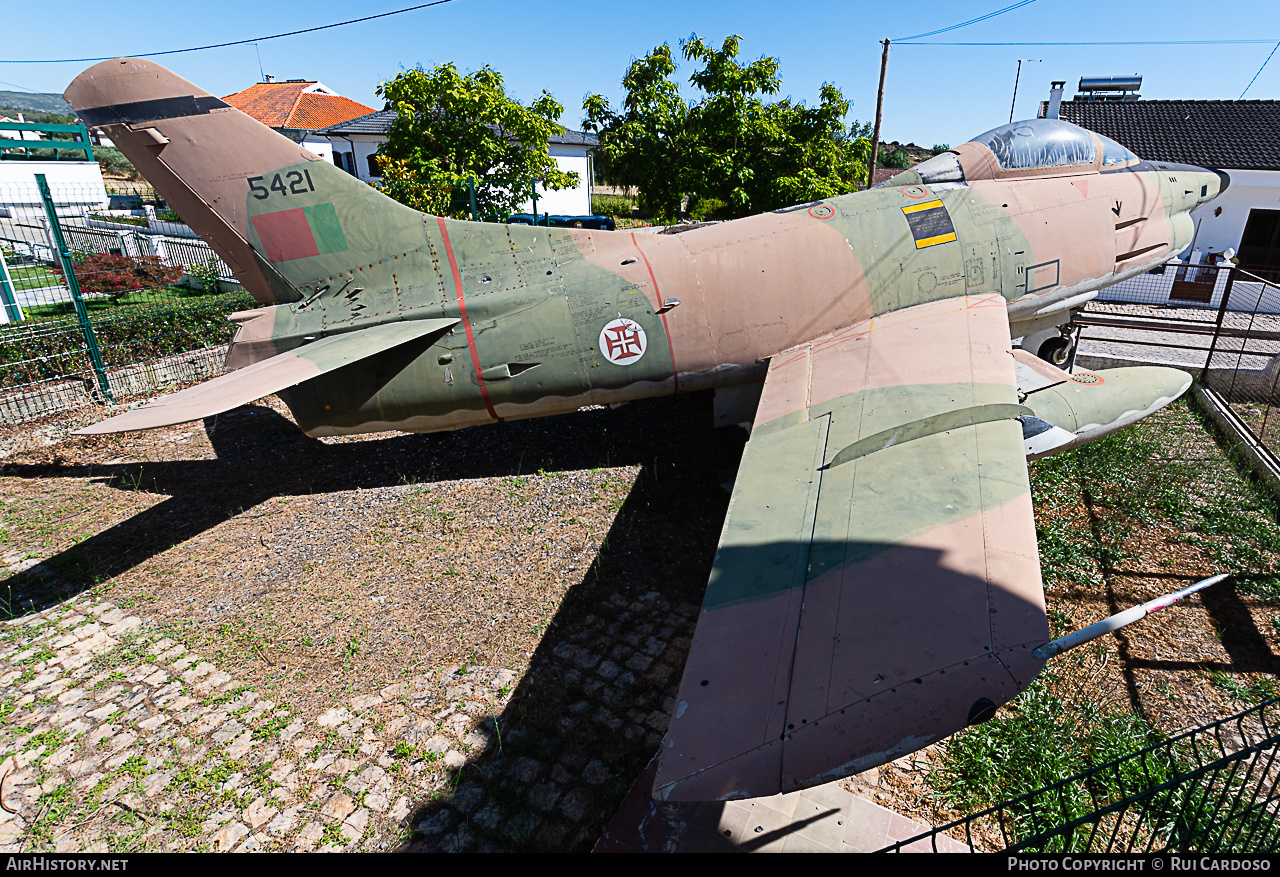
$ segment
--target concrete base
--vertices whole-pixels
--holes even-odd
[[[639,778],[592,852],[601,853],[631,853],[852,852],[872,852],[932,830],[928,827],[856,796],[834,783],[784,795],[727,802],[676,803],[655,802],[651,797],[657,763],[656,757]],[[972,852],[968,846],[945,836],[935,837],[938,852]],[[920,852],[935,851],[932,841],[920,841],[905,850]]]

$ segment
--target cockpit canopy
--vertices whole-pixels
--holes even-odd
[[[961,185],[972,180],[1076,173],[1137,163],[1140,159],[1128,149],[1113,140],[1073,124],[1056,119],[1030,119],[995,128],[952,150],[939,154],[912,169],[923,183],[934,185]]]
[[[1002,170],[1026,170],[1094,164],[1097,160],[1098,144],[1102,147],[1104,167],[1138,160],[1137,156],[1115,141],[1075,125],[1056,119],[1033,119],[995,128],[977,137],[972,141],[986,146],[993,153]]]
[[[1075,125],[1052,119],[1037,119],[998,127],[976,137],[973,142],[982,144],[991,150],[1002,170],[1024,170],[1096,163],[1097,145],[1091,133]]]

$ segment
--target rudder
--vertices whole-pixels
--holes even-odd
[[[372,261],[391,240],[405,241],[421,233],[422,215],[393,201],[237,109],[151,61],[126,58],[99,63],[78,76],[63,94],[84,122],[103,129],[158,192],[217,253],[256,300],[263,303],[294,301],[301,297],[298,286],[355,263]],[[342,221],[352,202],[358,206],[354,217],[363,227],[352,235],[351,224]]]

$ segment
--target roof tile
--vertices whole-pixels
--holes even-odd
[[[312,92],[305,90],[318,83],[306,81],[293,81],[274,83],[257,83],[246,90],[222,98],[228,103],[270,127],[313,131],[373,113],[372,108],[343,96]]]
[[[1183,163],[1215,168],[1266,170],[1280,170],[1280,101],[1270,100],[1232,101],[1228,100],[1108,101],[1072,101],[1061,102],[1059,118],[1112,138],[1145,159]]]

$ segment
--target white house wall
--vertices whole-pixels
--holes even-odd
[[[74,213],[105,208],[108,199],[100,167],[96,161],[38,161],[15,160],[0,162],[0,206],[6,209],[12,218],[23,216],[44,216],[44,211],[35,175],[44,174],[49,185],[55,202],[61,210]]]
[[[538,185],[538,213],[556,215],[589,215],[591,211],[589,160],[586,146],[559,144],[549,144],[549,153],[560,170],[578,173],[579,182],[576,187],[557,191],[547,191]],[[520,206],[520,212],[532,213],[532,198]]]
[[[1229,248],[1239,251],[1241,238],[1251,210],[1256,209],[1280,210],[1280,171],[1267,171],[1223,169],[1230,175],[1231,181],[1227,191],[1216,199],[1193,211],[1191,217],[1198,227],[1194,248],[1205,254],[1212,252],[1222,252]],[[1220,215],[1213,215],[1219,207],[1222,211]]]
[[[369,157],[376,153],[379,145],[384,141],[386,137],[375,135],[351,135],[347,136],[331,135],[329,139],[331,144],[331,152],[353,153],[355,163],[356,176],[363,181],[378,181],[380,177],[369,173]]]
[[[302,146],[316,154],[329,163],[333,164],[333,147],[329,140],[321,137],[307,137],[300,142]]]

